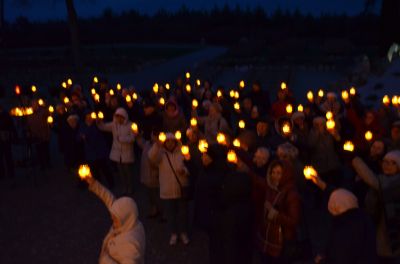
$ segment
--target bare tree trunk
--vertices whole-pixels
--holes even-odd
[[[4,26],[4,0],[0,0],[0,28],[1,30]]]
[[[75,9],[73,0],[66,0],[66,5],[67,9],[69,26],[70,30],[71,44],[71,48],[75,70],[79,72],[81,70],[80,51],[79,39],[78,30],[78,25],[77,20],[78,22],[76,11]]]

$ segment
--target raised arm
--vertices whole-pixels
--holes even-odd
[[[114,195],[104,186],[96,180],[94,178],[90,177],[92,179],[85,180],[88,182],[89,186],[89,190],[93,192],[97,196],[101,199],[108,209],[109,211],[115,199]]]
[[[157,142],[153,144],[148,153],[148,157],[151,163],[155,165],[158,165],[160,163],[161,159],[161,151],[159,143],[158,144]]]
[[[352,165],[355,170],[360,178],[368,185],[374,189],[377,190],[379,189],[379,184],[378,179],[374,173],[365,163],[361,158],[357,157],[355,157],[352,161]]]
[[[103,121],[100,121],[96,123],[98,128],[103,131],[110,132],[112,132],[112,128],[113,122],[104,123]]]

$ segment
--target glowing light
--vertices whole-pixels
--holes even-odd
[[[299,112],[303,112],[304,111],[304,107],[300,104],[299,106],[298,104],[297,111]]]
[[[187,72],[185,75],[186,79],[190,79],[191,75],[190,76],[190,72]]]
[[[326,114],[326,119],[328,119],[328,120],[333,118],[333,113],[330,111],[329,110]]]
[[[132,99],[130,95],[126,95],[125,99],[127,103],[129,103],[133,100]]]
[[[103,112],[99,111],[97,115],[98,118],[100,119],[104,119],[104,116]]]
[[[138,132],[138,125],[137,124],[133,122],[131,126],[131,128],[133,132],[133,133],[137,134]]]
[[[288,114],[292,114],[293,110],[293,108],[291,104],[288,104],[286,107],[286,111]]]
[[[94,95],[96,94],[96,92],[95,88],[92,88],[91,90],[91,94]]]
[[[119,83],[118,82],[116,88],[117,86],[117,90],[121,90],[122,88],[121,84]]]
[[[37,87],[34,85],[31,86],[31,90],[34,94],[37,90]]]
[[[205,139],[201,139],[200,141],[199,139],[198,148],[201,153],[206,153],[208,148],[208,143]]]
[[[42,106],[44,105],[44,103],[43,99],[39,99],[38,102],[39,105]]]
[[[245,127],[245,122],[242,120],[241,119],[238,123],[239,128],[244,129]]]
[[[240,148],[241,144],[239,139],[235,138],[237,139],[234,139],[233,143],[233,147],[234,146],[238,148]]]
[[[349,96],[349,95],[348,91],[344,90],[343,90],[341,94],[343,100],[346,101],[348,100]]]
[[[322,98],[324,96],[324,92],[321,88],[318,92],[318,96]]]
[[[190,84],[186,84],[185,88],[188,93],[192,92],[191,91],[191,85]]]
[[[335,127],[335,121],[331,119],[330,119],[326,122],[326,126],[328,130],[333,130]]]
[[[165,100],[162,96],[159,100],[159,104],[161,105],[165,105]]]
[[[184,144],[181,148],[181,151],[184,156],[187,156],[189,153],[189,147],[185,145]]]
[[[83,179],[90,177],[91,177],[91,173],[89,165],[85,164],[84,165],[80,165],[78,172],[80,178]]]
[[[156,95],[157,94],[159,90],[159,86],[158,83],[155,83],[153,86],[153,91]]]
[[[318,174],[316,170],[311,166],[305,166],[303,171],[304,175],[307,180],[311,180],[313,178],[317,177]]]
[[[47,122],[48,124],[52,124],[53,122],[54,121],[52,116],[48,116],[47,118]]]
[[[67,81],[68,85],[71,86],[72,84],[72,79],[69,78]]]
[[[175,132],[175,137],[177,140],[181,140],[182,136],[181,132],[179,130]]]
[[[281,85],[281,89],[283,90],[287,89],[287,84],[284,82],[282,82]]]
[[[91,118],[93,119],[97,119],[97,114],[94,112],[91,113]]]
[[[217,136],[217,142],[220,144],[226,144],[226,136],[222,133],[218,133]]]
[[[385,95],[382,100],[382,103],[387,106],[390,104],[390,99],[388,95]]]
[[[355,87],[351,87],[349,91],[351,93],[349,94],[353,96],[356,95],[356,91]]]
[[[197,126],[197,119],[195,118],[191,118],[190,121],[191,126],[193,127]]]
[[[94,83],[98,83],[99,81],[98,82],[98,77],[94,76],[93,81]]]
[[[354,144],[350,141],[346,141],[343,146],[343,149],[346,151],[353,152],[354,150]]]
[[[236,155],[235,151],[231,150],[227,153],[227,160],[228,162],[236,164],[238,161],[237,155]]]
[[[367,141],[371,141],[373,137],[373,133],[371,131],[367,131],[365,134],[365,138]]]
[[[239,82],[239,86],[241,89],[245,88],[245,84],[244,80],[242,80]]]
[[[51,113],[55,112],[54,111],[54,107],[50,105],[48,108],[48,111]]]
[[[307,96],[307,100],[308,98],[309,102],[313,102],[314,96],[312,91],[308,91]]]
[[[70,101],[68,97],[64,97],[63,102],[65,103],[63,104],[68,104]]]
[[[165,142],[166,138],[166,134],[163,132],[159,133],[159,134],[158,138],[160,142]]]

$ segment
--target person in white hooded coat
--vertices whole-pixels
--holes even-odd
[[[145,247],[145,230],[138,218],[138,210],[135,201],[129,197],[123,197],[116,200],[112,193],[90,175],[90,177],[85,178],[85,179],[89,185],[89,190],[95,194],[103,201],[111,215],[113,222],[113,224],[103,242],[99,259],[99,264],[140,264],[144,263]]]
[[[99,129],[113,134],[113,141],[111,151],[109,156],[110,160],[117,164],[118,172],[121,179],[122,186],[124,194],[132,194],[133,190],[133,164],[135,160],[134,153],[134,147],[135,135],[132,130],[132,122],[130,122],[127,112],[124,108],[119,108],[115,111],[113,121],[108,123],[104,123],[101,121],[97,123]]]

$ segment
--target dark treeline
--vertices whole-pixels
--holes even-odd
[[[209,11],[190,10],[184,6],[173,14],[162,9],[152,16],[141,14],[134,10],[116,14],[110,9],[106,9],[100,17],[80,19],[78,24],[80,41],[84,44],[136,43],[145,42],[178,43],[199,43],[231,45],[242,39],[253,41],[264,41],[270,44],[278,43],[287,38],[295,38],[322,39],[327,37],[332,38],[346,38],[355,44],[370,45],[379,44],[380,24],[379,16],[369,14],[351,17],[344,15],[335,15],[323,14],[318,17],[303,14],[298,11],[290,12],[279,9],[271,15],[267,14],[263,8],[245,9],[240,7],[232,8],[228,6],[221,8],[216,7]],[[6,25],[3,31],[4,36],[1,44],[3,48],[9,48],[68,45],[69,41],[68,24],[64,21],[32,22],[21,16],[15,23]]]

